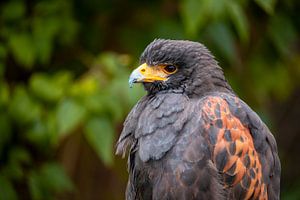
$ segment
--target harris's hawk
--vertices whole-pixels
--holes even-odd
[[[142,82],[147,93],[135,106],[128,115],[121,134],[117,144],[117,154],[125,154],[129,148],[128,166],[129,170],[129,179],[126,194],[126,200],[141,200],[204,199],[279,199],[280,187],[280,163],[275,139],[267,127],[253,110],[235,94],[225,78],[223,72],[212,55],[206,47],[200,43],[189,41],[157,39],[147,46],[140,58],[141,65],[131,73],[129,84]]]

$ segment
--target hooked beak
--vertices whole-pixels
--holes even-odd
[[[145,63],[141,65],[132,72],[129,78],[129,86],[132,87],[134,83],[148,82],[161,81],[166,81],[167,79],[167,74],[162,71],[160,66],[149,66]]]

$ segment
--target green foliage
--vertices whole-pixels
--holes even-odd
[[[65,140],[77,134],[82,134],[83,138],[108,169],[117,170],[113,154],[114,142],[126,115],[130,109],[144,93],[140,85],[130,89],[127,84],[129,73],[137,64],[138,56],[146,45],[155,38],[192,39],[206,44],[220,62],[230,82],[239,95],[252,105],[264,119],[272,125],[272,121],[266,108],[271,101],[285,102],[300,85],[299,20],[297,1],[255,0],[182,0],[178,2],[162,1],[153,1],[151,4],[135,0],[121,2],[101,1],[63,1],[59,0],[37,1],[14,0],[0,3],[0,171],[0,199],[53,199],[62,193],[73,192],[77,190],[57,160],[59,149]],[[292,187],[290,192],[284,194],[287,199],[295,199],[300,196]],[[127,52],[125,54],[115,52]]]
[[[35,96],[46,102],[56,102],[63,98],[64,94],[66,91],[68,87],[70,87],[71,78],[71,74],[67,72],[60,72],[56,74],[51,76],[47,75],[48,74],[37,73],[32,76],[31,76],[29,85],[31,90]]]
[[[240,39],[242,43],[247,43],[249,39],[249,27],[246,15],[241,4],[240,4],[235,1],[231,1],[228,5],[227,7],[228,9],[228,13],[230,16],[231,20],[233,23],[236,29]]]
[[[274,8],[275,6],[276,0],[255,0],[259,6],[267,12],[267,13],[272,14],[274,12]]]
[[[38,119],[41,115],[41,106],[32,97],[24,87],[25,86],[19,85],[21,86],[16,87],[12,95],[11,100],[9,107],[9,112],[12,117],[18,124],[23,125],[31,123]]]
[[[44,165],[41,168],[36,171],[32,171],[29,176],[28,183],[31,196],[33,200],[52,199],[54,198],[54,194],[65,191],[69,191],[73,189],[73,187],[74,187],[70,181],[66,176],[63,170],[59,165],[52,163],[48,163]]]
[[[284,57],[289,57],[293,56],[294,52],[291,52],[292,48],[286,48],[288,47],[296,42],[297,38],[297,32],[292,22],[287,16],[281,15],[277,15],[272,18],[268,28],[268,34],[273,44],[277,50],[279,54],[283,56]]]
[[[86,123],[85,130],[85,135],[88,141],[102,160],[103,160],[105,164],[110,165],[111,165],[113,161],[112,158],[111,153],[112,153],[114,130],[113,131],[111,122],[104,118],[92,118]]]
[[[0,29],[0,35],[2,43],[0,43],[0,146],[1,163],[0,170],[0,199],[15,199],[22,198],[25,189],[28,199],[52,199],[57,195],[66,191],[71,191],[75,188],[62,168],[55,160],[54,154],[63,139],[76,132],[82,132],[85,136],[86,140],[104,163],[108,166],[113,166],[113,142],[115,138],[115,125],[123,120],[124,116],[142,94],[141,88],[134,89],[132,96],[126,84],[129,71],[128,66],[130,58],[126,55],[121,55],[109,52],[93,55],[87,51],[82,53],[77,61],[84,64],[76,68],[80,70],[80,74],[71,68],[76,65],[72,60],[62,58],[62,62],[54,58],[60,54],[56,52],[66,50],[76,42],[79,24],[73,13],[73,1],[66,1],[52,0],[28,4],[24,1],[15,1],[4,3],[1,7],[1,21],[3,25]],[[4,78],[5,73],[15,74]],[[28,74],[25,78],[21,74]],[[10,58],[13,62],[8,62]],[[10,67],[13,71],[9,72]]]
[[[13,56],[19,65],[26,68],[32,68],[35,63],[47,64],[48,63],[52,53],[54,44],[57,43],[62,45],[66,45],[74,40],[78,29],[78,25],[72,15],[71,1],[65,1],[54,0],[46,2],[41,1],[35,4],[32,8],[30,16],[26,15],[28,8],[24,1],[14,1],[6,3],[1,10],[2,15],[1,16],[5,26],[1,29],[1,35],[7,42],[8,50]]]
[[[8,44],[13,55],[18,63],[25,66],[26,67],[30,67],[33,65],[36,58],[36,55],[35,48],[32,46],[33,40],[29,34],[25,33],[17,33],[19,34],[10,35]]]
[[[0,199],[2,200],[7,199],[11,200],[15,200],[17,199],[17,195],[16,192],[13,187],[12,182],[11,184],[10,180],[3,176],[0,176],[0,185],[1,183],[0,192]]]
[[[71,100],[63,100],[58,106],[57,110],[57,114],[56,119],[57,117],[58,133],[62,135],[63,135],[72,131],[83,119],[85,115],[85,111],[83,107],[79,104]]]

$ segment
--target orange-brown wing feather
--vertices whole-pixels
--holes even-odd
[[[229,106],[225,100],[219,97],[211,96],[213,97],[208,97],[204,104],[203,112],[208,122],[205,127],[207,131],[212,150],[212,159],[221,175],[224,188],[232,191],[232,197],[243,199],[268,199],[268,196],[265,183],[263,181],[261,162],[254,146],[253,139],[248,128],[243,125],[240,120],[233,115],[230,111]],[[214,128],[214,132],[210,131]]]

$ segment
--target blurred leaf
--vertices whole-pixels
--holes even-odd
[[[51,145],[56,146],[58,144],[60,137],[60,133],[58,131],[58,124],[57,115],[56,111],[53,110],[48,112],[46,118],[45,123],[47,130],[48,135],[49,133],[49,141]]]
[[[25,87],[19,86],[14,91],[12,95],[12,99],[9,108],[10,114],[18,123],[23,124],[30,123],[34,121],[40,117],[41,112],[41,108],[39,104],[35,101],[32,98],[24,88]]]
[[[32,38],[29,34],[25,33],[20,33],[16,34],[13,34],[9,36],[9,46],[11,50],[13,55],[16,60],[20,65],[25,67],[30,68],[32,67],[35,61],[36,57],[36,52],[34,47]]]
[[[123,113],[123,106],[121,105],[126,105],[126,99],[121,99],[117,94],[113,93],[113,91],[109,89],[110,90],[102,91],[102,97],[100,102],[99,103],[101,107],[102,105],[103,111],[102,109],[102,114],[105,114],[107,118],[113,121],[114,122],[118,122],[122,119]]]
[[[226,7],[227,1],[221,0],[183,0],[181,4],[181,13],[186,30],[188,36],[192,37],[192,38],[196,36],[197,33],[205,24],[208,21],[218,20],[224,18],[224,12]]]
[[[203,25],[206,20],[206,12],[207,0],[183,0],[181,6],[181,12],[183,20],[183,22],[185,26],[187,34],[193,37],[194,37],[199,29]]]
[[[121,63],[119,61],[118,56],[114,53],[109,52],[105,52],[105,53],[100,54],[95,61],[95,65],[99,65],[105,70],[106,74],[113,77],[120,74],[120,71],[118,71],[123,69],[121,68],[120,67]]]
[[[32,125],[26,132],[26,137],[31,143],[37,145],[35,146],[41,147],[41,149],[48,147],[49,143],[49,134],[48,134],[46,126],[41,120],[36,120]]]
[[[79,80],[72,84],[70,91],[71,94],[75,96],[83,96],[83,97],[95,94],[99,89],[99,82],[95,77],[91,76],[87,76]]]
[[[23,1],[11,1],[7,3],[6,3],[1,10],[1,17],[2,17],[6,20],[17,20],[22,19],[23,15],[24,16],[26,9]]]
[[[62,88],[57,85],[56,86],[54,82],[52,82],[48,76],[44,74],[35,74],[31,77],[30,82],[30,86],[33,92],[38,96],[45,100],[50,101],[56,101],[63,96],[63,92]]]
[[[228,0],[204,0],[206,1],[205,3],[209,6],[205,7],[209,10],[205,11],[208,12],[213,18],[213,20],[219,20],[223,18],[224,18],[224,13],[226,9],[226,4],[228,4]]]
[[[276,4],[276,0],[255,0],[256,2],[263,10],[269,14],[273,14],[275,5]]]
[[[250,77],[254,77],[252,83],[256,89],[257,97],[261,97],[261,101],[269,96],[274,96],[278,100],[283,100],[287,98],[292,90],[293,87],[287,67],[279,63],[272,63],[264,58],[259,56],[252,59],[251,64],[251,70],[252,76]]]
[[[29,163],[31,160],[30,156],[28,152],[28,151],[23,148],[19,147],[14,147],[16,148],[12,148],[12,150],[10,152],[10,162],[19,163]]]
[[[59,164],[53,163],[48,163],[43,166],[40,173],[43,184],[47,185],[48,186],[46,187],[55,192],[62,192],[66,190],[68,190],[68,191],[73,189],[73,185],[71,181],[67,175],[66,174],[64,170]]]
[[[86,123],[85,130],[85,135],[87,140],[91,146],[106,165],[111,165],[113,161],[112,146],[113,148],[114,131],[112,125],[106,118],[92,118]]]
[[[69,133],[81,123],[85,116],[85,109],[80,105],[73,100],[71,99],[65,99],[58,105],[57,112],[57,120],[58,130],[60,134],[61,137]]]
[[[29,187],[31,195],[31,198],[34,200],[54,199],[55,195],[64,191],[69,191],[73,189],[73,185],[69,178],[66,175],[64,171],[61,166],[55,163],[49,163],[44,165],[43,165],[41,169],[40,169],[36,172],[31,172],[28,182],[29,182]]]
[[[37,73],[31,77],[30,81],[30,85],[31,89],[36,95],[44,100],[53,102],[57,101],[63,97],[64,95],[65,89],[68,85],[69,80],[70,82],[70,78],[69,74],[63,73],[59,73],[52,77],[49,76],[45,74],[41,74]]]
[[[76,21],[72,18],[70,16],[62,18],[62,26],[60,32],[60,38],[62,43],[67,45],[68,44],[69,44],[75,40],[75,37],[77,33],[78,29],[78,25]]]
[[[117,99],[113,97],[115,96],[111,96],[112,98],[113,99],[106,98],[105,104],[107,107],[107,109],[112,117],[113,122],[119,122],[124,114],[124,108],[123,108],[121,99]],[[126,103],[125,101],[124,103]]]
[[[46,200],[49,196],[51,194],[46,194],[46,193],[42,191],[41,184],[38,176],[36,172],[32,172],[29,176],[29,178],[28,182],[31,198],[31,199],[35,200],[39,200],[43,199],[44,196]]]
[[[53,75],[54,82],[55,82],[62,87],[69,87],[69,85],[72,79],[73,79],[73,75],[71,71],[61,70],[60,71]]]
[[[207,31],[209,36],[212,40],[217,49],[221,52],[222,56],[226,58],[228,61],[233,62],[235,59],[236,61],[236,52],[234,44],[234,39],[233,35],[231,31],[225,24],[221,23],[217,23],[210,25]]]
[[[40,50],[38,53],[41,62],[43,63],[47,62],[50,57],[52,51],[53,45],[53,40],[55,39],[64,45],[68,44],[74,40],[78,30],[78,25],[76,21],[72,15],[72,4],[71,6],[72,1],[47,1],[45,2],[41,1],[36,4],[35,9],[36,16],[34,20],[34,29],[35,43],[38,50]]]
[[[33,21],[33,34],[34,44],[36,49],[36,53],[38,58],[41,62],[42,63],[46,63],[49,61],[52,51],[53,45],[53,41],[56,34],[58,34],[60,26],[60,19],[57,17],[50,17],[45,19],[40,17],[36,17]]]
[[[103,101],[103,94],[99,93],[95,93],[97,94],[89,95],[85,96],[83,103],[86,108],[90,113],[101,114],[105,110],[106,106]]]
[[[17,146],[15,146],[10,150],[9,155],[9,159],[8,163],[3,170],[3,173],[8,177],[13,180],[20,180],[23,178],[24,174],[24,172],[23,165],[26,164],[28,165],[30,163],[31,159],[29,152],[22,148]]]
[[[279,15],[277,15],[272,18],[268,28],[268,33],[274,45],[280,54],[284,56],[290,57],[294,54],[290,48],[298,38],[298,36],[297,32],[295,28],[291,22],[291,20],[283,16]]]
[[[249,28],[247,19],[245,15],[244,11],[241,6],[237,1],[229,1],[229,3],[227,3],[229,15],[230,15],[231,19],[232,20],[240,38],[240,39],[243,43],[247,43],[249,39]]]
[[[13,187],[12,183],[4,176],[2,175],[0,175],[0,200],[16,200],[17,198],[17,194],[14,188]]]

